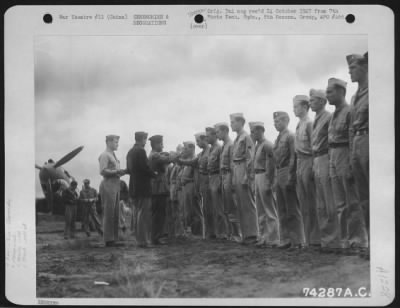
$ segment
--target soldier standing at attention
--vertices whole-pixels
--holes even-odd
[[[222,185],[220,175],[220,160],[222,148],[218,143],[217,138],[216,131],[214,127],[206,127],[207,140],[210,145],[210,150],[208,158],[208,165],[207,163],[209,177],[209,181],[211,197],[212,207],[211,216],[213,220],[213,227],[217,238],[222,239],[228,239],[229,226],[227,218],[224,212],[222,194]]]
[[[253,133],[257,144],[255,150],[254,164],[255,180],[255,198],[258,218],[259,238],[256,244],[257,247],[277,247],[279,244],[279,233],[278,216],[272,193],[272,186],[274,182],[275,166],[273,155],[273,144],[265,138],[264,134],[265,130],[263,122],[253,122]]]
[[[369,99],[368,76],[368,52],[364,56],[358,55],[350,55],[346,57],[349,68],[349,72],[352,82],[358,82],[358,89],[351,101],[351,121],[349,129],[350,137],[350,145],[351,165],[355,180],[355,184],[361,208],[363,210],[366,227],[369,235]],[[365,250],[365,257],[369,259],[369,251]]]
[[[305,238],[301,212],[297,199],[295,187],[296,181],[296,162],[294,134],[288,130],[289,118],[288,114],[283,111],[273,112],[274,121],[274,125],[279,134],[276,140],[273,148],[276,172],[276,177],[274,186],[276,191],[281,243],[279,248],[286,249],[300,249],[304,247]]]
[[[302,215],[305,235],[305,247],[311,246],[320,246],[320,237],[316,209],[315,186],[313,175],[313,160],[311,143],[312,127],[313,124],[308,115],[309,107],[309,97],[305,95],[296,95],[293,99],[293,109],[295,116],[299,118],[299,121],[296,128],[295,141],[295,149],[297,160],[296,164],[297,168],[296,173],[296,187],[297,195]]]
[[[365,226],[364,218],[356,194],[353,176],[350,169],[349,128],[350,122],[350,107],[345,100],[347,82],[334,78],[329,78],[326,93],[327,99],[330,104],[335,106],[335,111],[332,116],[328,130],[328,137],[330,164],[330,176],[332,184],[334,199],[338,215],[341,245],[345,254],[354,254],[359,252],[359,248],[364,248],[368,246],[367,232]]]
[[[332,114],[325,109],[326,103],[326,96],[324,90],[320,90],[310,89],[310,106],[312,111],[316,113],[311,138],[313,157],[314,180],[315,182],[318,223],[320,232],[321,244],[321,252],[335,252],[340,248],[338,238],[339,233],[338,218],[333,196],[331,181],[329,177],[328,133],[328,129]]]
[[[152,195],[151,188],[151,180],[156,174],[151,170],[146,153],[144,148],[147,141],[148,133],[139,131],[141,132],[135,132],[135,144],[129,151],[127,155],[127,169],[130,175],[129,188],[129,194],[133,201],[136,211],[135,233],[138,246],[143,248],[148,247],[151,241],[151,222],[152,224],[151,199]]]
[[[242,113],[235,113],[230,115],[231,125],[232,130],[236,132],[237,136],[234,142],[233,147],[232,159],[233,163],[233,184],[237,198],[239,218],[243,239],[242,243],[246,245],[253,244],[257,241],[258,232],[257,213],[254,197],[251,190],[252,168],[253,160],[254,144],[247,132],[244,131],[245,118]]]
[[[248,125],[249,125],[250,133],[251,141],[252,139],[254,146],[254,150],[257,143],[256,136],[255,138],[254,124],[255,122],[249,122]],[[252,168],[250,181],[251,183],[251,190],[254,197],[255,195],[255,181],[254,164],[252,164],[251,168]],[[254,157],[255,153],[252,153],[252,157]]]
[[[77,182],[74,180],[72,180],[68,188],[62,192],[62,199],[65,206],[65,220],[64,239],[75,238],[75,230],[76,230],[75,226],[77,210],[78,197],[77,188]]]
[[[195,198],[194,175],[194,167],[187,165],[183,167],[181,175],[181,180],[183,196],[183,208],[184,216],[183,214],[184,222],[185,227],[190,227],[191,232],[193,235],[194,224],[196,220],[195,204],[196,200]],[[183,159],[193,160],[195,157],[195,146],[194,142],[190,141],[183,142],[184,148],[182,155]]]
[[[84,179],[84,185],[81,191],[80,190],[80,195],[79,199],[82,205],[82,219],[83,229],[87,236],[90,237],[89,223],[91,219],[94,224],[95,228],[102,237],[103,233],[102,229],[101,224],[98,217],[96,207],[97,196],[97,192],[95,188],[90,187],[90,179]]]
[[[217,137],[219,140],[223,141],[223,144],[221,152],[220,165],[221,183],[224,212],[228,221],[228,236],[229,240],[236,241],[241,241],[241,235],[239,222],[238,215],[237,203],[234,195],[234,191],[232,183],[232,179],[233,163],[232,159],[233,143],[229,136],[229,123],[217,123],[215,126]]]
[[[119,221],[120,178],[122,176],[127,172],[124,170],[120,169],[120,164],[114,153],[118,148],[119,136],[113,135],[108,135],[106,138],[106,150],[99,156],[100,174],[104,177],[100,185],[100,195],[103,211],[103,234],[106,247],[124,245],[121,243],[117,243],[118,239]]]
[[[149,155],[149,163],[150,167],[156,175],[152,180],[152,242],[156,245],[162,245],[167,244],[166,239],[163,238],[163,233],[166,217],[166,213],[169,191],[166,173],[166,169],[170,162],[172,161],[168,154],[169,153],[162,152],[163,148],[163,136],[159,135],[155,135],[149,138],[152,150]]]

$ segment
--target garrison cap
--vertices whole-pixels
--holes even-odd
[[[308,103],[309,103],[309,97],[306,95],[297,95],[293,97],[293,103],[301,102],[304,101]]]
[[[326,92],[325,90],[317,89],[312,89],[314,88],[310,89],[310,98],[313,97],[317,97],[322,99],[326,99]]]
[[[139,131],[137,132],[135,132],[135,139],[141,139],[146,138],[148,137],[148,133],[147,132]]]
[[[229,131],[229,124],[225,122],[220,122],[214,125],[215,130],[216,129],[222,127],[224,127],[228,129]]]
[[[234,120],[238,118],[240,118],[244,120],[245,120],[243,113],[232,113],[234,114],[230,114],[230,120]]]
[[[150,137],[149,140],[155,143],[158,143],[163,142],[163,136],[161,135],[154,135]]]
[[[258,121],[254,122],[252,122],[254,128],[259,127],[265,128],[264,127],[264,122]]]
[[[184,141],[183,144],[185,146],[193,146],[194,148],[195,144],[193,141]]]
[[[347,55],[346,58],[348,65],[350,65],[355,62],[360,64],[365,63],[368,61],[368,54],[367,52],[364,56],[359,54],[355,54]],[[366,58],[365,56],[366,55]]]
[[[347,82],[344,81],[340,79],[336,78],[329,78],[328,81],[328,87],[334,86],[338,86],[343,88],[346,89],[347,87]]]
[[[205,129],[206,133],[211,132],[209,133],[215,134],[216,132],[215,128],[213,127],[206,127]]]
[[[90,183],[90,180],[89,179],[85,179],[84,178],[83,183]]]
[[[205,132],[201,132],[197,133],[194,135],[196,139],[197,138],[206,137],[207,136]]]
[[[274,119],[283,117],[289,119],[289,116],[287,112],[283,111],[277,111],[273,113],[273,117]]]
[[[119,140],[120,138],[120,136],[112,134],[111,135],[107,135],[106,138],[106,142],[111,141],[115,139]]]

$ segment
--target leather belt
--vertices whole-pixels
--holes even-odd
[[[233,160],[234,163],[238,164],[242,163],[246,161],[245,159],[241,159],[239,160]]]
[[[361,129],[356,131],[355,134],[357,136],[365,135],[369,133],[369,131],[366,127],[365,129]]]
[[[329,143],[329,148],[335,148],[344,147],[348,147],[349,145],[349,143],[348,142],[344,142],[342,143]]]
[[[255,169],[255,174],[265,173],[267,171],[264,169]]]
[[[297,157],[299,158],[303,158],[307,159],[313,156],[311,155],[313,154],[304,153],[300,152],[296,152]]]
[[[204,175],[208,175],[208,173],[207,172],[203,172],[199,171],[199,174]]]
[[[221,173],[226,174],[226,173],[230,173],[232,171],[230,169],[226,168],[222,168],[221,171]]]
[[[328,149],[323,149],[325,150],[318,151],[313,153],[313,156],[316,157],[322,156],[326,154],[328,154]]]
[[[215,175],[220,173],[219,170],[214,171],[208,172],[208,175]]]

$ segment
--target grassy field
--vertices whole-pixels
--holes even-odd
[[[141,298],[155,297],[168,298],[192,298],[303,297],[303,288],[335,287],[348,288],[355,292],[360,287],[365,287],[369,290],[370,285],[369,262],[356,256],[343,256],[331,254],[321,254],[315,249],[290,252],[277,249],[260,249],[224,241],[205,241],[199,238],[193,238],[177,241],[167,246],[144,249],[137,248],[134,239],[129,235],[125,236],[125,246],[120,248],[103,247],[101,239],[94,231],[89,239],[83,232],[78,232],[76,240],[63,240],[63,218],[40,215],[37,227],[37,296],[41,298]],[[96,285],[95,282],[104,282],[108,285]]]

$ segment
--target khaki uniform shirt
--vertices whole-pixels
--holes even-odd
[[[273,144],[269,141],[264,138],[261,142],[257,143],[255,150],[254,165],[254,170],[256,171],[260,170],[265,170],[266,175],[270,184],[272,185],[274,180],[275,168],[273,153]]]
[[[350,106],[346,103],[338,108],[336,108],[331,118],[328,130],[328,141],[329,145],[334,144],[349,144],[349,136],[350,114]]]
[[[307,155],[312,155],[311,139],[312,129],[312,122],[309,118],[308,116],[305,118],[300,120],[296,128],[295,143],[295,149],[296,153]]]
[[[312,141],[312,148],[313,154],[318,154],[324,152],[328,153],[328,130],[330,121],[332,116],[330,112],[325,110],[316,116],[313,125],[313,129],[311,137]]]

